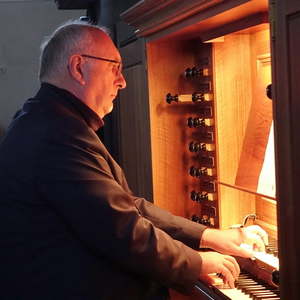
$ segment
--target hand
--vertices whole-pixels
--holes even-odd
[[[267,233],[260,227],[256,225],[252,225],[247,227],[223,230],[211,229],[209,228],[204,231],[202,237],[200,247],[204,247],[213,249],[224,254],[245,257],[253,257],[253,250],[264,251],[264,245],[268,243],[267,237]],[[247,244],[251,246],[249,248],[241,247],[242,244]]]
[[[260,226],[256,225],[250,225],[252,226],[244,227],[241,229],[243,233],[244,237],[244,240],[242,244],[246,244],[252,247],[252,249],[256,251],[265,252],[265,245],[268,245],[268,236],[267,234]]]
[[[233,257],[215,252],[198,252],[202,259],[202,265],[200,277],[204,276],[211,273],[216,273],[221,274],[223,280],[225,284],[229,284],[230,288],[234,288],[234,281],[238,278],[240,271],[239,265]]]

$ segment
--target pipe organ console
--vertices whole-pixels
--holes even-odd
[[[266,249],[266,253],[257,252],[255,260],[240,258],[236,258],[242,270],[240,275],[236,283],[236,288],[230,289],[223,284],[222,280],[215,275],[211,275],[211,281],[210,285],[205,285],[200,282],[196,285],[196,289],[208,295],[208,299],[234,299],[238,300],[251,299],[262,299],[269,300],[267,299],[280,300],[279,275],[279,264],[277,243],[275,239],[271,239],[269,244]]]
[[[254,260],[238,259],[242,272],[234,290],[220,285],[220,280],[209,284],[199,281],[195,288],[195,295],[187,298],[172,292],[172,299],[236,299],[282,299],[279,284],[279,263],[277,243],[278,237],[274,150],[272,123],[274,119],[271,88],[271,78],[272,64],[270,41],[271,32],[268,20],[268,1],[262,0],[223,1],[219,0],[185,2],[186,8],[180,1],[174,0],[160,8],[160,0],[142,1],[121,15],[124,20],[137,28],[137,34],[146,39],[148,83],[149,89],[150,128],[153,172],[153,191],[156,204],[174,213],[214,228],[228,228],[233,224],[241,223],[244,217],[249,214],[257,216],[254,222],[266,230],[272,243],[264,253],[258,253]],[[184,13],[179,12],[178,7],[185,8]],[[274,187],[272,191],[266,187],[270,185]],[[264,177],[262,173],[263,169],[267,170]]]

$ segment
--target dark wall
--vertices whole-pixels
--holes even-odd
[[[40,86],[38,75],[40,49],[40,45],[45,36],[49,35],[56,27],[70,19],[75,19],[85,14],[85,10],[57,10],[54,1],[37,0],[35,1],[0,1],[0,29],[1,33],[0,44],[0,140],[3,135],[17,110],[21,108],[25,100],[34,95]]]
[[[113,24],[117,23],[120,19],[120,13],[126,10],[138,2],[140,1],[138,0],[100,0],[101,2],[101,14],[100,18],[102,22],[103,22],[107,25],[109,24]]]
[[[136,196],[143,197],[152,202],[153,198],[151,150],[149,109],[149,105],[147,80],[145,43],[144,39],[137,39],[134,33],[134,29],[123,22],[120,18],[120,14],[139,1],[135,0],[116,0],[112,1],[106,0],[102,0],[99,23],[105,25],[113,30],[114,34],[113,38],[120,51],[123,62],[123,74],[127,82],[127,86],[125,90],[120,91],[119,97],[114,101],[114,111],[105,118],[105,124],[102,135],[105,144],[115,159],[119,162],[125,173],[129,186]]]
[[[120,20],[120,14],[138,2],[140,0],[100,0],[99,10],[98,23],[107,27],[111,30],[111,35],[115,42],[118,47],[121,41],[129,36],[133,35],[133,29],[126,24]],[[100,137],[114,158],[120,163],[121,159],[120,158],[120,145],[119,110],[119,99],[114,100],[114,109],[112,113],[106,116],[104,120],[105,126],[99,132]]]

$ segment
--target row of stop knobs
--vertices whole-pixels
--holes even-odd
[[[200,191],[191,190],[190,197],[191,200],[203,204],[201,208],[201,216],[194,215],[191,217],[192,221],[203,224],[207,226],[213,226],[213,219],[215,216],[215,209],[211,209],[210,193],[215,193],[214,176],[212,176],[211,168],[214,167],[214,155],[215,153],[210,146],[208,150],[206,143],[211,144],[214,142],[214,128],[212,122],[210,122],[213,117],[213,95],[211,92],[210,76],[210,72],[208,68],[203,68],[193,67],[185,69],[184,76],[188,79],[199,78],[203,77],[203,82],[198,82],[197,85],[199,91],[188,95],[181,95],[168,93],[166,96],[166,101],[169,105],[173,102],[178,103],[198,103],[196,109],[199,117],[191,117],[187,119],[187,126],[190,128],[199,128],[198,137],[201,142],[192,141],[189,145],[189,151],[199,155],[198,163],[200,163],[200,168],[192,166],[189,170],[190,175],[198,179],[200,183],[199,185]]]
[[[210,167],[214,167],[214,158],[215,152],[207,149],[206,143],[192,141],[189,145],[189,151],[193,153],[199,153],[201,160],[199,160],[201,167],[197,168],[198,167],[191,166],[188,173],[193,177],[200,179],[200,185],[201,191],[191,190],[190,197],[191,200],[199,203],[208,204],[209,198],[209,193],[213,193],[216,192],[214,182],[213,169],[203,166],[203,163]],[[188,128],[200,128],[202,131],[199,136],[210,143],[214,142],[213,135],[214,127],[206,124],[206,117],[213,117],[213,113],[211,108],[210,114],[199,110],[199,113],[204,117],[188,118],[187,121]],[[191,218],[192,221],[208,226],[214,226],[215,208],[212,213],[210,207],[208,212],[203,212],[204,206],[202,206],[201,212],[201,216],[193,215]],[[185,69],[185,76],[188,78],[205,76],[209,75],[208,69],[195,67]],[[205,101],[205,95],[200,93],[192,93],[192,102],[201,102],[208,106],[212,107],[211,101]],[[178,96],[169,94],[165,97],[168,103],[174,102],[178,102]],[[203,130],[205,132],[205,136],[203,135]],[[209,98],[213,98],[210,94]]]

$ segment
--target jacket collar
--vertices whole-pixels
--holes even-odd
[[[65,101],[69,102],[80,114],[91,128],[95,131],[96,131],[105,124],[104,123],[103,121],[97,114],[78,98],[68,91],[64,89],[59,88],[51,84],[43,82],[41,85],[41,87],[36,96],[38,98],[43,98],[46,94],[48,98],[50,93],[50,95],[56,94],[56,98],[62,99]]]

